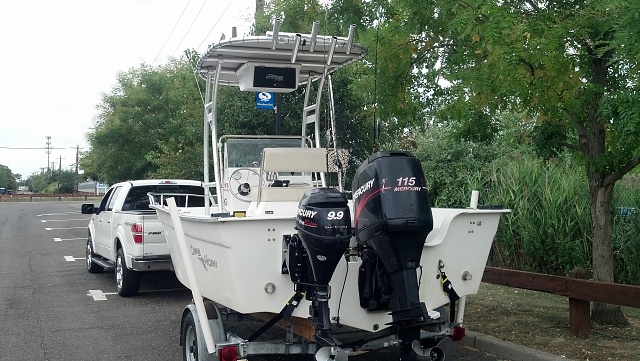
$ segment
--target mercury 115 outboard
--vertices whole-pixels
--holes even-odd
[[[383,310],[391,310],[392,324],[399,337],[405,353],[411,353],[412,342],[420,339],[420,328],[431,321],[424,303],[420,301],[417,274],[426,237],[433,228],[433,220],[423,171],[419,160],[409,153],[398,151],[385,151],[375,153],[360,165],[356,172],[353,184],[354,216],[354,229],[359,251],[363,260],[359,276],[360,305],[370,311]]]

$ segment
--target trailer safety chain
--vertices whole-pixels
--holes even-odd
[[[455,311],[456,303],[460,298],[456,291],[455,291],[451,282],[446,275],[444,271],[444,262],[441,260],[439,260],[438,269],[440,274],[440,278],[441,284],[443,291],[448,297],[450,301],[450,321],[455,320]]]
[[[299,305],[301,300],[305,297],[305,292],[296,291],[296,292],[289,300],[283,309],[269,321],[251,335],[246,341],[252,342],[253,341],[276,323],[282,319],[287,320],[291,317],[292,314],[295,309]]]

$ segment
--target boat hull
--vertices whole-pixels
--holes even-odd
[[[241,313],[247,314],[261,312],[279,313],[293,294],[293,285],[288,274],[283,273],[283,236],[295,234],[295,217],[224,217],[205,217],[193,210],[188,213],[182,212],[180,217],[195,278],[203,297]],[[416,270],[420,286],[420,298],[430,311],[448,303],[449,299],[442,290],[439,264],[444,263],[443,268],[457,293],[461,296],[477,293],[488,256],[502,210],[442,209],[434,208],[434,229],[427,238],[422,252],[421,267]],[[358,270],[361,264],[360,257],[351,257],[349,262],[345,261],[339,263],[330,284],[332,292],[330,302],[331,318],[340,317],[341,324],[373,332],[384,329],[393,320],[387,311],[369,312],[360,306],[358,287]],[[168,208],[164,207],[155,207],[164,228],[177,278],[187,287],[191,288],[184,260]],[[292,314],[296,317],[307,318],[309,301],[304,301]]]

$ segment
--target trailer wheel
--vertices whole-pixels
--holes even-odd
[[[91,236],[89,235],[87,240],[86,251],[86,261],[87,271],[90,273],[99,273],[103,271],[103,267],[95,263],[94,263],[93,259],[95,255],[93,251],[92,240]]]
[[[194,321],[192,312],[188,312],[184,320],[181,337],[181,343],[183,346],[183,361],[199,361],[198,352],[198,342],[196,326]]]
[[[130,270],[127,268],[122,248],[119,248],[117,252],[116,261],[116,267],[115,271],[116,277],[117,291],[120,296],[125,297],[133,296],[137,294],[139,289],[140,281],[140,275],[137,271]]]

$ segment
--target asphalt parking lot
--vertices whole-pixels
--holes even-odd
[[[85,267],[85,248],[89,216],[80,214],[80,202],[48,202],[0,203],[0,360],[41,360],[54,361],[87,360],[182,360],[179,336],[181,311],[191,300],[191,292],[182,286],[171,272],[143,274],[140,295],[124,299],[116,294],[115,277],[112,272],[89,274]],[[447,355],[447,360],[466,360],[491,361],[508,360],[457,343]],[[388,360],[393,358],[394,352],[380,352],[349,358],[355,360]],[[281,356],[271,357],[251,357],[250,361],[273,360],[301,361],[302,357]],[[245,327],[256,327],[255,323],[226,325],[230,330],[242,335]]]

